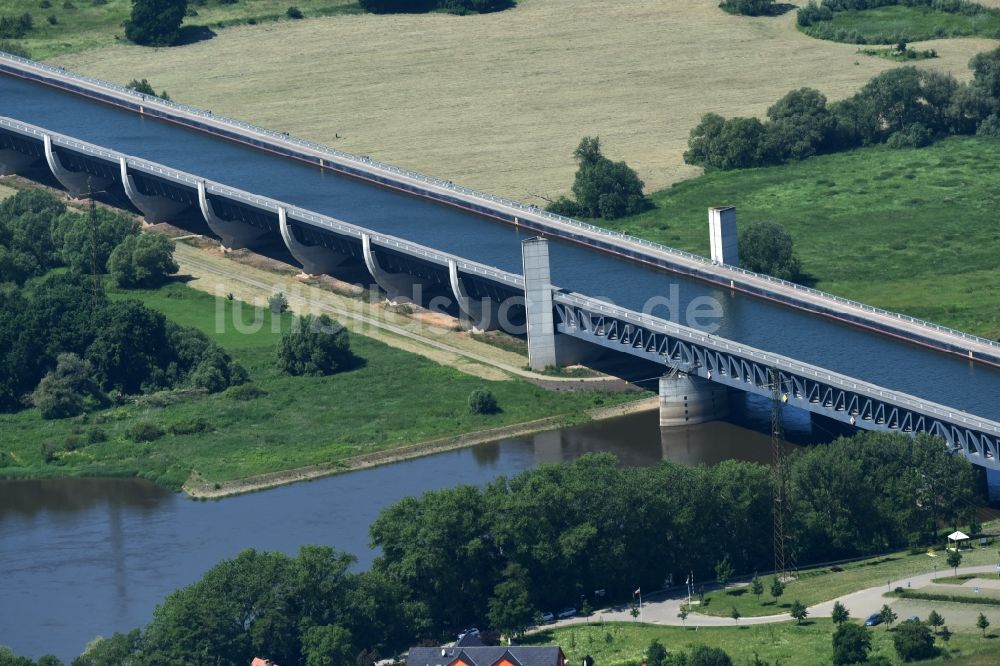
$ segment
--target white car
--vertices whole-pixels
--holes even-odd
[[[550,612],[544,612],[540,614],[542,624],[547,624],[555,621],[555,616]]]
[[[577,615],[577,609],[573,608],[565,608],[558,613],[557,617],[560,619],[564,619],[571,618]]]

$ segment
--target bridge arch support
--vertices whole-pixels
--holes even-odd
[[[425,284],[423,280],[405,273],[391,273],[383,269],[374,253],[371,235],[364,232],[362,236],[362,243],[365,265],[375,282],[386,294],[388,299],[394,303],[420,301],[419,292]]]
[[[76,172],[65,168],[58,155],[54,150],[51,135],[45,133],[43,140],[46,161],[54,177],[69,193],[72,198],[80,198],[85,196],[90,192],[104,189],[111,181],[105,178],[94,176],[85,172]]]
[[[167,222],[188,207],[187,203],[175,201],[161,196],[143,194],[138,188],[134,179],[128,172],[127,158],[122,155],[119,159],[121,180],[126,194],[131,202],[142,212],[145,220],[149,223]]]
[[[233,250],[251,247],[260,241],[263,232],[255,227],[236,221],[225,220],[217,215],[208,199],[205,181],[199,181],[198,188],[199,206],[205,220],[212,232],[219,236],[224,249]]]
[[[492,299],[474,299],[468,296],[458,272],[456,260],[449,260],[448,264],[450,285],[460,311],[460,316],[463,321],[468,321],[474,331],[495,330],[499,327],[497,305]]]
[[[280,234],[288,250],[297,261],[302,264],[304,273],[311,275],[318,275],[332,272],[337,267],[344,263],[348,257],[323,246],[313,245],[307,245],[298,240],[288,222],[287,211],[285,207],[280,207],[278,213]]]

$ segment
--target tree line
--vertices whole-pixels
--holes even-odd
[[[480,13],[490,13],[504,10],[512,7],[516,4],[514,0],[359,0],[359,4],[365,11],[378,14],[399,13],[421,13],[440,10],[455,14]]]
[[[726,119],[715,113],[706,114],[692,131],[684,157],[687,163],[724,170],[770,165],[803,159],[816,154],[830,153],[883,143],[893,147],[917,147],[927,145],[942,136],[978,134],[984,136],[1000,137],[1000,48],[976,55],[969,63],[974,76],[970,83],[959,83],[952,75],[906,67],[889,70],[873,78],[856,94],[839,102],[829,103],[819,91],[807,88],[791,91],[768,109],[766,123],[756,118],[738,117]]]
[[[186,386],[216,391],[246,381],[247,373],[201,331],[175,324],[135,299],[110,300],[101,289],[101,275],[91,276],[92,270],[110,270],[112,279],[122,288],[154,286],[178,268],[172,257],[173,242],[158,234],[140,234],[136,222],[122,215],[95,209],[89,215],[68,211],[63,204],[42,190],[24,190],[0,204],[0,410],[13,411],[34,404],[47,419],[72,416],[93,405],[104,405],[129,395]]]
[[[772,473],[767,466],[730,460],[714,467],[687,467],[667,462],[651,468],[623,469],[610,454],[595,454],[564,464],[542,466],[510,478],[500,477],[484,488],[463,485],[401,500],[382,512],[370,529],[371,545],[382,550],[369,571],[354,572],[352,556],[324,546],[304,546],[296,556],[248,550],[213,567],[199,582],[168,595],[145,628],[94,643],[72,666],[151,665],[186,663],[243,666],[254,656],[266,656],[282,664],[370,666],[376,658],[390,656],[416,644],[438,644],[459,628],[486,621],[508,635],[516,635],[533,623],[538,611],[631,599],[634,588],[659,589],[667,579],[709,581],[720,567],[739,575],[770,569],[772,561]],[[935,538],[938,526],[969,519],[974,508],[973,469],[966,459],[950,454],[939,438],[881,433],[865,433],[795,453],[788,468],[792,545],[800,564],[869,554]]]

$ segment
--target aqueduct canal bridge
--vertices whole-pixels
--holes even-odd
[[[976,464],[997,471],[1000,442],[1000,344],[710,262],[699,257],[562,218],[520,204],[187,107],[166,102],[26,60],[0,54],[0,172],[9,173],[46,169],[73,196],[100,189],[120,192],[152,222],[197,212],[229,248],[281,241],[307,272],[336,272],[347,260],[361,263],[390,297],[409,296],[415,287],[428,294],[448,294],[468,318],[483,326],[497,326],[502,305],[514,303],[505,319],[527,326],[532,364],[544,366],[569,354],[585,357],[596,350],[627,355],[681,370],[700,385],[725,386],[768,396],[774,370],[789,404],[863,428],[939,434]],[[706,296],[721,304],[724,315],[714,335],[677,323],[678,314]],[[550,241],[527,241],[542,232]],[[705,390],[691,384],[681,392]]]

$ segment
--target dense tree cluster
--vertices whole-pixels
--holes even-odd
[[[579,165],[572,188],[575,200],[563,197],[548,206],[548,210],[562,215],[612,219],[641,212],[651,205],[642,192],[644,184],[635,171],[623,161],[613,162],[602,154],[599,137],[584,137],[574,152],[574,157]]]
[[[137,44],[149,46],[169,46],[179,43],[181,35],[180,27],[187,10],[187,0],[132,0],[132,9],[130,17],[124,24],[126,38]]]
[[[33,19],[30,13],[25,13],[18,15],[6,15],[0,16],[0,38],[7,39],[17,39],[25,37],[33,28]]]
[[[871,79],[857,94],[831,105],[819,91],[806,88],[790,92],[768,110],[766,123],[754,118],[724,118],[714,113],[706,114],[691,133],[684,161],[710,168],[733,169],[768,165],[803,159],[815,154],[833,152],[882,143],[897,147],[920,147],[941,136],[975,134],[991,135],[1000,123],[1000,48],[976,55],[970,62],[974,80],[960,84],[952,75],[906,67],[889,70]]]
[[[140,236],[134,222],[122,216],[97,210],[93,229],[87,216],[70,212],[52,196],[40,190],[24,190],[0,204],[0,324],[0,410],[14,410],[30,402],[49,418],[77,415],[90,404],[103,404],[109,395],[132,394],[180,386],[195,386],[217,391],[246,380],[246,372],[202,332],[174,324],[136,300],[109,300],[100,290],[95,290],[88,275],[95,257],[102,268],[107,262],[120,267],[119,283],[146,284],[177,268],[167,252],[171,242],[151,234]],[[96,252],[91,250],[92,238],[96,239]]]
[[[621,469],[613,456],[598,453],[567,464],[542,466],[510,478],[501,477],[485,488],[461,486],[407,498],[386,509],[370,527],[371,543],[382,551],[369,572],[352,572],[353,557],[326,547],[304,546],[296,557],[248,550],[213,567],[200,581],[168,596],[145,629],[93,643],[73,666],[164,666],[193,660],[225,666],[242,666],[261,654],[282,663],[333,664],[368,663],[424,641],[437,642],[454,630],[487,620],[512,636],[524,631],[539,610],[575,604],[598,589],[607,589],[608,600],[629,598],[636,586],[655,588],[670,574],[711,580],[714,564],[724,557],[740,575],[771,564],[771,474],[767,466],[731,461],[712,467],[688,467],[666,462],[654,468]],[[865,433],[798,453],[791,461],[789,499],[799,563],[879,552],[908,543],[911,534],[931,538],[939,524],[952,525],[972,509],[972,464],[948,453],[941,439],[882,433]],[[841,622],[834,640],[835,663],[847,663],[865,655],[870,645],[868,632],[853,623]],[[670,665],[730,664],[725,652],[699,647],[688,653],[654,654]],[[905,629],[906,648],[919,650],[926,637]],[[773,578],[771,594],[781,595],[781,581]]]
[[[168,276],[177,272],[180,268],[173,257],[175,246],[174,241],[163,235],[146,233],[139,235],[131,235],[125,238],[110,254],[107,264],[108,271],[117,285],[124,288],[143,287],[153,287],[161,285]]]
[[[772,15],[777,12],[777,7],[774,0],[724,0],[719,6],[725,11],[729,13],[751,16],[763,16]]]
[[[359,4],[366,11],[379,14],[398,13],[422,13],[437,10],[441,10],[456,14],[479,13],[489,13],[503,10],[514,6],[515,0],[359,0]]]

